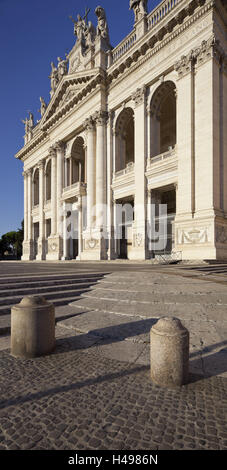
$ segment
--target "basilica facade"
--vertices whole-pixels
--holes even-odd
[[[64,59],[57,57],[57,64],[51,63],[49,104],[40,98],[41,120],[35,124],[32,113],[25,120],[24,146],[15,156],[24,163],[24,227],[23,260],[57,260],[66,259],[93,260],[125,258],[136,260],[152,259],[159,256],[170,256],[185,260],[212,259],[227,259],[227,0],[164,0],[149,13],[147,0],[131,0],[129,4],[135,19],[133,31],[116,47],[112,47],[106,15],[102,7],[96,7],[97,26],[88,21],[88,14],[72,19],[76,39],[74,47]]]

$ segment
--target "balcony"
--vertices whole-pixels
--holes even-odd
[[[86,194],[86,192],[87,184],[83,182],[78,182],[66,187],[63,189],[62,200],[64,201],[68,199],[72,199],[87,195]]]
[[[178,178],[178,167],[177,150],[177,146],[171,148],[167,151],[161,154],[155,156],[148,159],[147,163],[146,176],[148,180],[148,188],[150,189],[169,184],[176,183]]]

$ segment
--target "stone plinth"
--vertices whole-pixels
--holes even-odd
[[[47,354],[52,352],[55,346],[55,310],[53,305],[40,296],[30,296],[24,297],[20,303],[12,308],[11,313],[11,354],[16,357],[27,358],[35,357]]]
[[[181,386],[188,382],[189,362],[189,332],[182,324],[179,319],[172,317],[163,317],[152,327],[150,335],[151,347],[150,353],[151,367],[151,377],[154,382],[159,385],[165,387]]]

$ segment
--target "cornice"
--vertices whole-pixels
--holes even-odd
[[[140,41],[135,43],[133,47],[128,52],[128,53],[122,56],[121,60],[111,66],[107,77],[107,83],[110,90],[122,80],[122,73],[124,73],[124,78],[132,73],[139,67],[180,35],[199,19],[215,6],[215,0],[208,0],[198,9],[197,7],[190,15],[190,17],[181,24],[179,22],[179,27],[170,33],[167,27],[169,23],[167,23],[165,35],[162,40],[158,39],[156,34],[151,30],[147,32],[145,36],[142,37]],[[170,17],[170,23],[174,19]],[[158,42],[158,45],[154,45]],[[188,5],[189,10],[190,5]]]

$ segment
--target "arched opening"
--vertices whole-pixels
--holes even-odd
[[[39,205],[39,169],[36,169],[34,174],[33,181],[33,204],[34,206]]]
[[[82,137],[77,137],[72,147],[71,158],[72,158],[71,177],[71,184],[74,184],[80,182],[84,183],[85,181],[85,154],[84,141]]]
[[[159,86],[155,92],[151,102],[151,127],[150,131],[151,135],[150,146],[150,153],[151,157],[164,153],[173,149],[176,144],[176,88],[174,82],[168,81]]]
[[[132,108],[125,108],[120,114],[117,120],[115,130],[115,172],[121,171],[134,162],[134,112]]]
[[[51,159],[47,164],[46,168],[45,177],[45,189],[46,189],[45,193],[46,197],[46,201],[52,200],[51,199]]]

